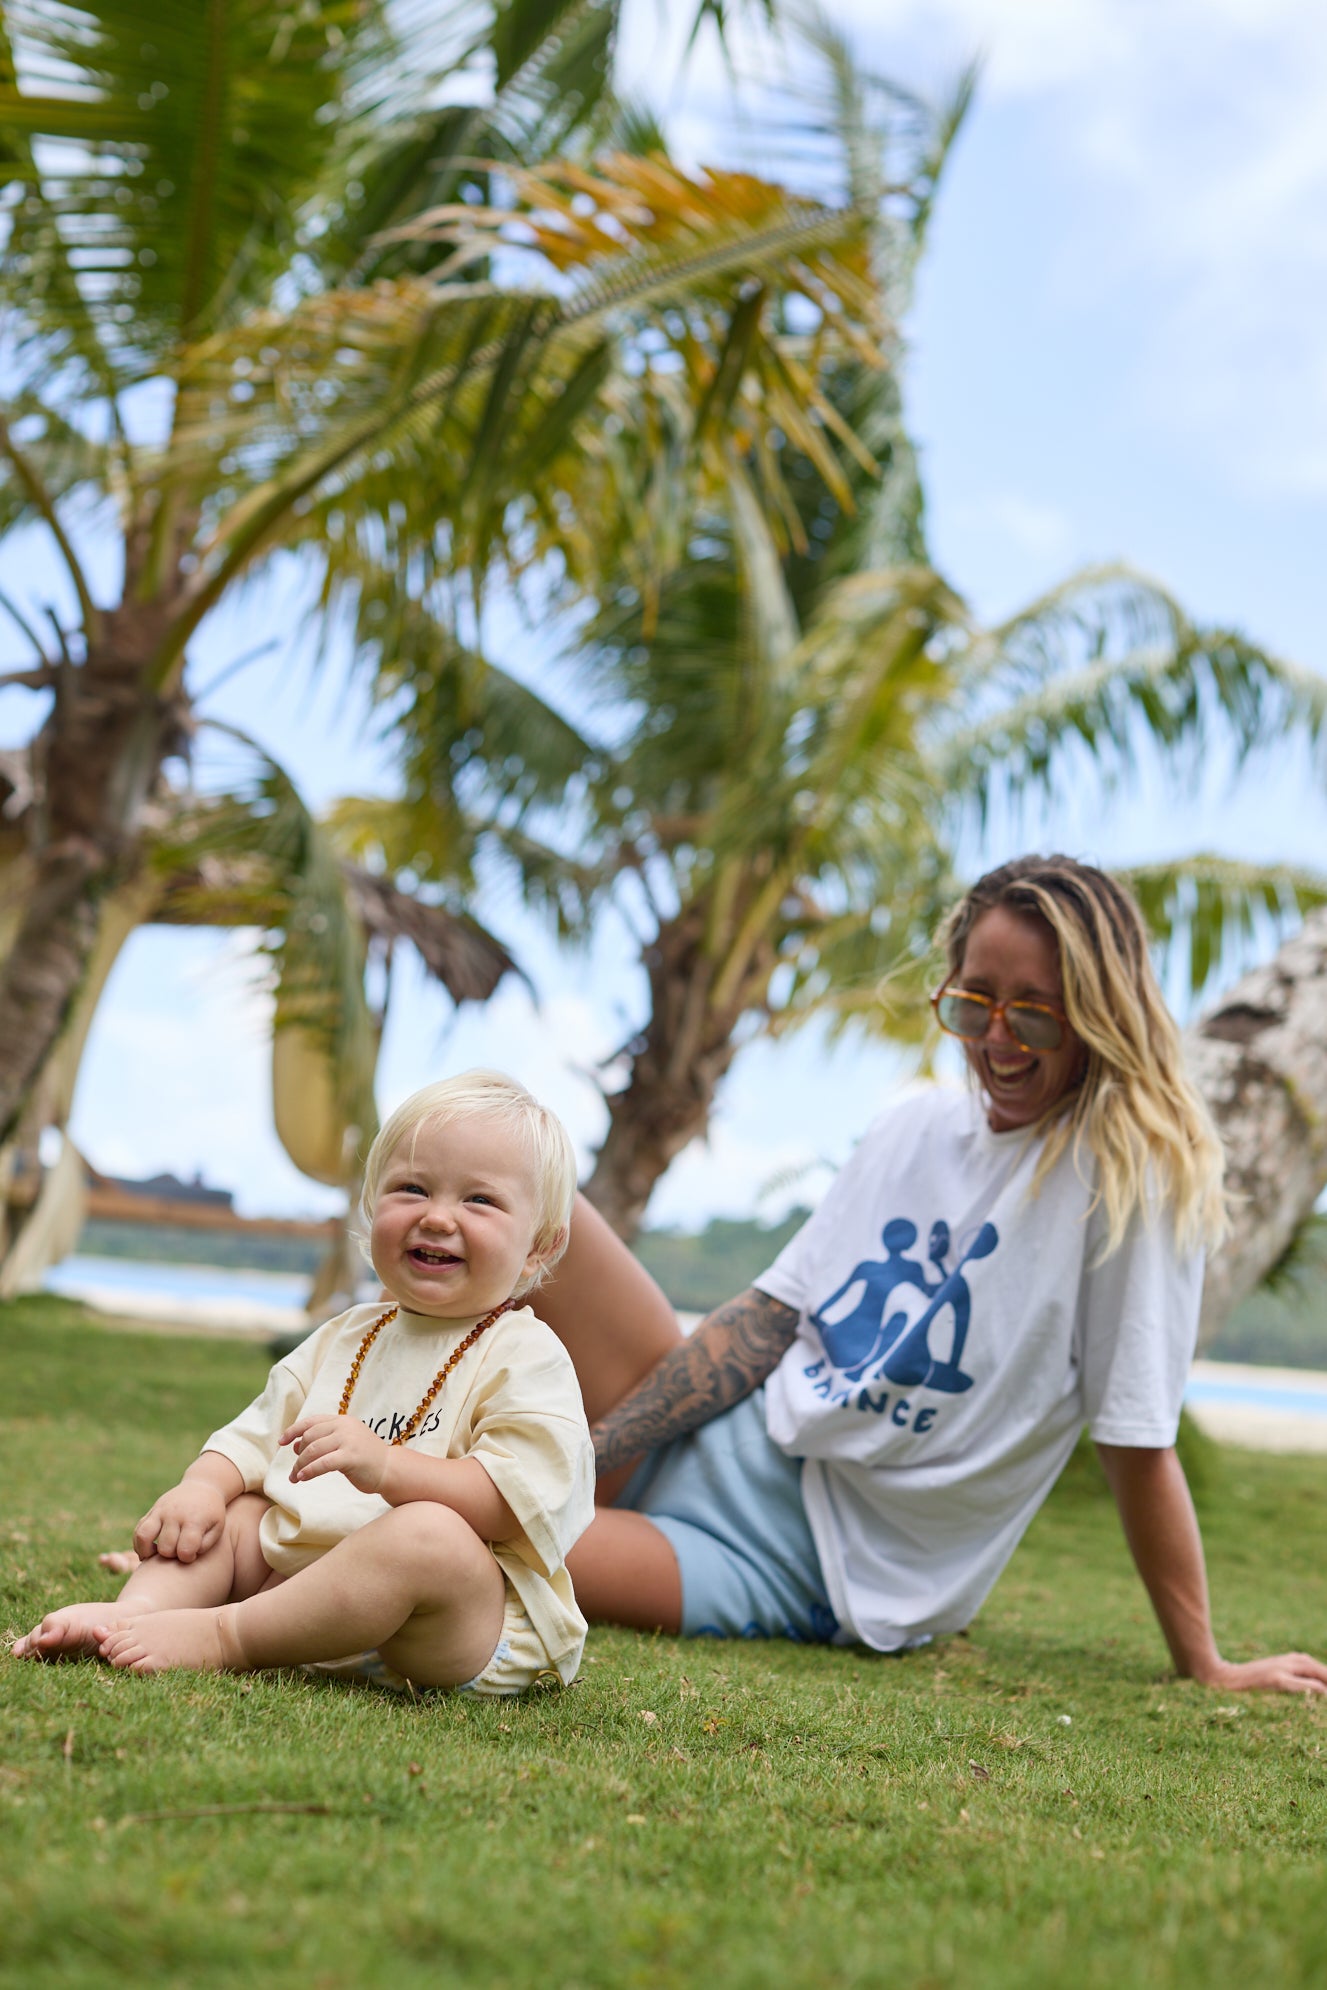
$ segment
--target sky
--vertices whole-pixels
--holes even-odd
[[[927,93],[943,90],[967,60],[983,59],[976,100],[947,167],[907,334],[906,409],[921,450],[933,558],[981,617],[999,617],[1084,563],[1121,557],[1163,579],[1197,620],[1228,623],[1310,670],[1327,673],[1322,601],[1327,506],[1327,9],[1307,0],[834,0],[827,10],[866,66]],[[294,1172],[270,1130],[266,997],[238,937],[147,930],[126,948],[99,1012],[76,1098],[71,1134],[98,1168],[137,1176],[166,1168],[231,1187],[246,1213],[325,1211],[336,1199]],[[382,1110],[431,1077],[481,1061],[511,1068],[562,1113],[587,1160],[605,1125],[595,1074],[640,1018],[640,991],[625,934],[607,923],[590,955],[562,957],[507,894],[487,890],[475,908],[532,973],[539,1001],[513,987],[483,1010],[458,1014],[413,971],[400,976],[379,1073]],[[907,1069],[885,1048],[855,1040],[829,1048],[815,1031],[743,1049],[725,1085],[708,1141],[686,1151],[655,1194],[648,1220],[692,1227],[717,1214],[777,1215],[791,1199],[813,1197]],[[1111,864],[1205,850],[1327,868],[1327,778],[1286,750],[1230,787],[1219,767],[1181,791],[1150,770],[1111,800],[1079,793],[1041,822],[996,822],[972,862],[997,862],[1035,843]],[[274,632],[279,645],[205,701],[208,710],[250,730],[284,760],[314,802],[391,786],[391,758],[335,660],[315,674],[291,591],[279,581],[258,587],[201,635],[190,670],[197,686]],[[732,157],[735,138],[722,63],[706,44],[679,83],[675,9],[643,0],[628,12],[621,57],[627,81],[657,102],[680,149],[695,159]],[[27,694],[0,693],[0,742],[21,738],[33,715]],[[0,550],[0,584],[37,557],[28,544]],[[738,42],[739,69],[763,59]]]

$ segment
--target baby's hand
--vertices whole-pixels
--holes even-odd
[[[390,1467],[391,1447],[358,1419],[346,1415],[308,1417],[298,1421],[281,1434],[281,1445],[292,1444],[297,1458],[290,1475],[294,1484],[334,1471],[342,1472],[358,1490],[368,1493],[380,1492]]]
[[[160,1497],[138,1523],[134,1533],[134,1548],[141,1559],[156,1555],[188,1564],[218,1543],[226,1525],[226,1502],[220,1491],[200,1480],[187,1478]]]

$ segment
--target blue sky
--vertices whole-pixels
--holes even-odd
[[[981,615],[999,616],[1084,562],[1123,557],[1163,578],[1198,619],[1228,622],[1313,671],[1327,672],[1322,600],[1327,478],[1327,9],[1299,0],[834,0],[828,11],[869,65],[925,91],[943,84],[976,51],[985,54],[977,100],[948,168],[908,335],[907,403],[923,456],[933,556]],[[252,1212],[325,1208],[329,1199],[290,1168],[269,1129],[264,998],[234,937],[144,932],[126,950],[99,1016],[75,1105],[73,1136],[97,1166],[127,1173],[202,1169]],[[561,959],[508,898],[489,897],[475,909],[511,942],[537,980],[540,1008],[515,991],[473,1016],[451,1017],[441,996],[403,975],[380,1070],[382,1107],[443,1070],[482,1060],[513,1068],[562,1111],[586,1154],[603,1128],[592,1072],[640,1014],[625,938],[607,929],[590,958]],[[856,1043],[830,1051],[813,1034],[744,1051],[728,1081],[709,1143],[682,1156],[652,1204],[651,1220],[688,1222],[751,1209],[773,1177],[843,1156],[899,1073],[888,1051]],[[1212,773],[1195,792],[1177,792],[1150,774],[1108,803],[1082,796],[1041,825],[997,824],[982,857],[994,862],[1035,840],[1111,862],[1205,848],[1327,867],[1327,780],[1290,752],[1250,773],[1234,794]],[[312,681],[288,595],[259,587],[196,647],[196,682],[274,630],[281,646],[211,700],[210,709],[258,733],[317,799],[389,783],[391,765],[334,665]],[[728,141],[722,68],[703,48],[684,86],[666,88],[662,105],[691,155],[714,158]],[[674,73],[675,38],[651,0],[630,14],[623,59],[644,90]],[[32,701],[0,695],[0,739],[22,737]],[[33,552],[12,546],[0,560],[10,576]],[[790,1190],[760,1201],[772,1214]]]

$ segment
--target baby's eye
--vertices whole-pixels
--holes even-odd
[[[466,1198],[469,1202],[487,1206],[495,1206],[493,1197],[483,1192],[474,1192]]]
[[[398,1184],[394,1192],[401,1194],[419,1196],[427,1196],[427,1191],[421,1184],[412,1182]]]

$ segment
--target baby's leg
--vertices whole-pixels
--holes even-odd
[[[504,1577],[490,1549],[454,1511],[432,1502],[415,1502],[396,1508],[353,1533],[317,1561],[276,1586],[220,1608],[168,1610],[130,1621],[104,1639],[100,1652],[115,1665],[149,1673],[180,1665],[202,1670],[254,1670],[341,1658],[375,1647],[390,1664],[418,1685],[456,1685],[475,1677],[490,1660],[501,1633],[505,1595]]]
[[[270,1503],[260,1494],[245,1494],[227,1507],[226,1526],[216,1545],[189,1563],[155,1555],[138,1562],[116,1600],[76,1604],[49,1613],[36,1628],[16,1641],[12,1651],[15,1657],[62,1658],[95,1652],[109,1631],[142,1614],[175,1608],[202,1607],[252,1595],[272,1576],[259,1546],[258,1526]]]

